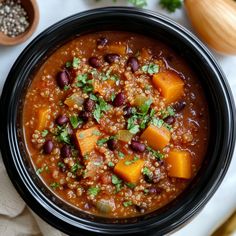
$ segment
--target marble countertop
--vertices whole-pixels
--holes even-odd
[[[60,0],[38,0],[40,11],[40,20],[38,28],[32,37],[26,42],[18,46],[8,47],[0,46],[0,92],[1,94],[5,80],[10,69],[16,59],[21,52],[30,41],[47,27],[68,16],[86,10],[99,7],[119,5],[125,6],[128,5],[125,0],[119,0],[115,3],[111,0],[105,0],[97,2],[93,0],[66,0],[68,1]],[[213,230],[223,222],[236,208],[236,153],[235,153],[229,169],[223,182],[218,190],[198,216],[197,216],[186,226],[172,235],[175,236],[203,236],[210,235]],[[233,92],[234,98],[236,98],[236,56],[223,56],[213,52],[227,77],[229,83]],[[148,3],[147,9],[153,10],[168,16],[180,24],[192,30],[189,24],[186,16],[184,10],[177,10],[174,14],[169,14],[160,8],[157,3],[157,0],[149,0]]]

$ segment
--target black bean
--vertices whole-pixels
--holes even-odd
[[[123,111],[124,111],[124,115],[127,119],[128,118],[132,115],[133,111],[132,107],[128,106],[126,106]]]
[[[61,115],[59,116],[58,116],[56,120],[56,124],[60,125],[60,126],[65,124],[69,121],[68,117],[64,116],[66,115]]]
[[[145,145],[137,141],[132,140],[131,143],[131,148],[135,151],[140,152],[144,152],[146,148]]]
[[[102,38],[97,39],[97,46],[102,46],[102,47],[106,45],[108,43],[108,39],[104,37],[100,37]]]
[[[58,86],[62,89],[66,86],[69,85],[70,80],[69,75],[69,73],[65,70],[62,71],[57,74],[56,82],[57,81]]]
[[[93,99],[87,98],[84,102],[84,107],[85,111],[87,111],[89,112],[93,111],[93,110],[95,106],[95,101],[91,100]]]
[[[50,154],[52,152],[54,145],[52,141],[50,140],[48,140],[44,143],[43,148],[45,154]]]
[[[177,102],[173,105],[173,109],[174,108],[176,112],[180,112],[181,111],[185,108],[186,104],[186,102],[184,101],[180,101],[178,102]]]
[[[92,115],[91,112],[85,111],[81,111],[79,115],[80,118],[85,122],[87,122]]]
[[[113,139],[109,139],[107,142],[108,148],[113,151],[117,148],[117,141]]]
[[[71,156],[71,150],[70,146],[65,144],[66,145],[63,145],[60,151],[61,151],[61,154],[62,158],[67,158]]]
[[[174,116],[169,116],[165,118],[164,121],[166,123],[170,125],[174,123],[175,121],[175,120]]]
[[[121,57],[117,54],[111,53],[113,54],[107,54],[104,56],[104,60],[110,64],[114,62],[119,60],[120,58]]]
[[[128,62],[127,60],[127,65],[131,67],[132,72],[133,72],[137,71],[139,67],[139,63],[136,57],[129,57]]]
[[[116,107],[122,106],[124,104],[125,100],[125,95],[122,93],[118,93],[115,98],[113,102],[113,105]]]
[[[101,65],[99,59],[96,57],[90,57],[88,61],[90,66],[94,67],[95,68],[99,68]]]

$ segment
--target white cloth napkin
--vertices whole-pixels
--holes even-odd
[[[18,194],[11,183],[8,177],[0,155],[0,236],[37,236],[41,235],[46,236],[66,236],[49,225],[29,210],[25,203]],[[96,7],[102,7],[112,5],[126,5],[127,1],[121,0],[115,3],[111,0],[104,0],[97,3],[93,0],[72,0],[68,1],[60,0],[38,0],[40,11],[40,21],[36,32],[32,38],[25,43],[21,45],[13,47],[4,47],[0,46],[0,94],[2,89],[5,79],[10,69],[17,57],[30,40],[50,25],[70,15]],[[234,157],[229,170],[222,184],[214,196],[200,214],[194,218],[192,222],[171,236],[207,236],[236,209],[236,157],[234,153]],[[236,57],[222,56],[215,54],[219,61],[227,77],[233,91],[236,98]],[[147,8],[167,15],[173,19],[191,30],[189,23],[183,10],[178,10],[173,14],[169,14],[159,8],[156,0],[148,0],[148,6]]]

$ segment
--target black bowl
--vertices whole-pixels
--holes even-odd
[[[103,8],[80,13],[65,19],[52,26],[39,35],[21,54],[10,71],[4,87],[1,99],[1,149],[4,162],[9,175],[17,190],[28,205],[43,219],[55,227],[71,235],[89,235],[108,234],[121,235],[136,234],[161,235],[174,230],[186,223],[203,208],[221,183],[230,163],[235,143],[235,110],[234,103],[230,89],[224,75],[213,57],[200,41],[185,29],[169,19],[153,12],[129,8]],[[35,71],[50,54],[67,41],[79,35],[101,30],[118,30],[134,32],[147,35],[165,42],[183,56],[198,75],[199,81],[203,86],[208,101],[210,113],[210,133],[208,149],[201,169],[188,188],[175,200],[166,206],[154,212],[138,217],[123,219],[113,219],[94,216],[80,211],[65,203],[51,192],[42,182],[36,174],[26,150],[23,138],[22,121],[22,109],[26,92]]]

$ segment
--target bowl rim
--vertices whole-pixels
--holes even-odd
[[[46,29],[31,42],[20,55],[13,66],[8,76],[4,86],[1,98],[1,110],[2,114],[10,114],[7,104],[9,103],[9,92],[14,93],[12,89],[17,81],[14,81],[14,72],[19,66],[21,61],[29,52],[33,46],[39,44],[43,38],[71,21],[85,19],[92,16],[96,16],[104,14],[121,15],[127,15],[148,18],[153,21],[155,20],[160,24],[170,27],[178,33],[184,40],[189,42],[201,54],[211,67],[215,74],[216,74],[222,90],[224,91],[231,130],[228,130],[227,145],[227,150],[224,150],[226,155],[222,161],[220,166],[207,184],[209,188],[208,193],[201,197],[201,200],[195,201],[194,207],[188,205],[188,209],[183,209],[188,212],[177,221],[173,222],[167,226],[157,232],[162,235],[179,227],[188,221],[203,208],[215,192],[222,181],[230,164],[234,148],[235,140],[235,107],[233,97],[230,88],[224,75],[218,64],[209,51],[199,40],[186,29],[167,17],[152,11],[127,7],[109,7],[90,10],[73,15],[62,20]],[[20,155],[19,150],[13,150],[18,144],[14,134],[15,130],[9,124],[6,116],[1,124],[1,134],[0,139],[2,143],[7,144],[1,146],[2,155],[8,174],[16,188],[26,202],[36,213],[53,226],[58,228],[62,231],[73,234],[78,229],[74,224],[72,219],[67,219],[67,228],[65,229],[63,224],[65,220],[63,217],[58,219],[57,209],[49,206],[48,200],[44,198],[42,203],[42,197],[37,190],[33,188],[33,182],[29,178],[22,182],[19,172],[21,167],[17,160],[7,157],[16,155]],[[164,219],[157,222],[153,218],[146,227],[147,221],[143,221],[142,224],[117,225],[117,227],[113,224],[97,225],[88,221],[81,221],[78,225],[82,231],[87,230],[97,233],[114,234],[135,233],[146,230],[151,226],[152,228],[157,227],[157,224],[165,223]],[[172,220],[179,215],[173,212]],[[11,169],[18,166],[17,171]],[[42,212],[47,208],[47,214]],[[4,134],[8,137],[7,143]],[[26,193],[34,195],[30,197]],[[69,224],[72,228],[69,230]],[[17,183],[14,178],[18,179]],[[89,235],[87,231],[85,235]],[[50,207],[50,214],[48,211]],[[27,184],[28,188],[24,185]]]

